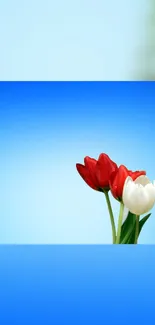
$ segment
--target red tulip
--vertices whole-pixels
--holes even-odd
[[[137,179],[138,177],[142,175],[146,175],[146,172],[144,171],[137,171],[133,172],[129,170],[129,175],[127,175],[131,177],[133,181]]]
[[[84,158],[84,165],[80,164],[76,164],[76,167],[79,173],[84,180],[89,186],[95,190],[99,191],[103,191],[104,189],[108,190],[110,189],[109,182],[110,177],[112,173],[116,171],[118,168],[116,164],[110,159],[108,155],[107,155],[103,153],[99,156],[98,160],[88,157],[88,156]]]
[[[119,200],[123,199],[122,198],[123,189],[126,178],[129,176],[134,180],[138,177],[142,175],[146,175],[146,172],[144,171],[138,171],[132,172],[134,171],[129,170],[123,165],[121,165],[116,172],[113,172],[110,178],[110,183],[109,181],[111,192],[114,197],[115,198]]]

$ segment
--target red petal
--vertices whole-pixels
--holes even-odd
[[[96,188],[100,187],[99,186],[96,175],[96,167],[97,161],[93,158],[89,158],[91,157],[86,156],[84,159],[85,166],[86,168],[89,172],[91,179],[93,182]]]
[[[110,159],[109,156],[103,153],[99,156],[96,167],[97,177],[100,187],[105,188],[103,187],[109,188],[109,182],[111,174],[118,169],[117,164]]]
[[[77,170],[78,171],[80,175],[87,184],[88,185],[92,188],[92,189],[97,190],[97,188],[92,179],[88,169],[84,166],[85,165],[79,164],[77,162],[76,166]]]
[[[146,175],[146,172],[144,171],[134,171],[136,172],[131,172],[129,176],[131,176],[133,180],[136,180],[139,176],[144,175]]]
[[[126,179],[129,175],[128,169],[123,165],[121,165],[116,173],[113,173],[110,179],[110,188],[112,193],[115,198],[122,198],[122,194],[124,185]]]

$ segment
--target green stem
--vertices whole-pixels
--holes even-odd
[[[140,216],[136,215],[136,224],[135,235],[135,239],[134,244],[137,244],[138,240],[139,232],[139,217]]]
[[[119,244],[120,243],[121,231],[122,223],[123,219],[123,215],[124,205],[122,201],[120,204],[120,210],[118,222],[118,227],[117,231],[116,244]]]
[[[109,212],[110,218],[112,229],[113,244],[115,243],[116,239],[116,231],[114,219],[113,213],[110,200],[109,197],[108,191],[104,191],[104,192],[106,199],[107,204]]]

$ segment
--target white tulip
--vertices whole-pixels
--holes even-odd
[[[131,177],[127,177],[127,178],[124,185],[122,198],[123,200],[124,205],[128,208],[130,212],[139,216],[140,215],[146,213],[150,210],[151,210],[155,203],[155,180],[153,184],[152,184],[148,178],[143,175],[138,177],[134,182]]]

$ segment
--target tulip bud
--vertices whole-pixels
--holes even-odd
[[[123,189],[123,195],[122,197],[124,205],[128,208],[130,212],[138,216],[148,212],[150,210],[151,210],[155,203],[155,184],[152,184],[149,179],[146,176],[142,175],[144,176],[140,176],[134,181],[129,175],[126,180]]]

